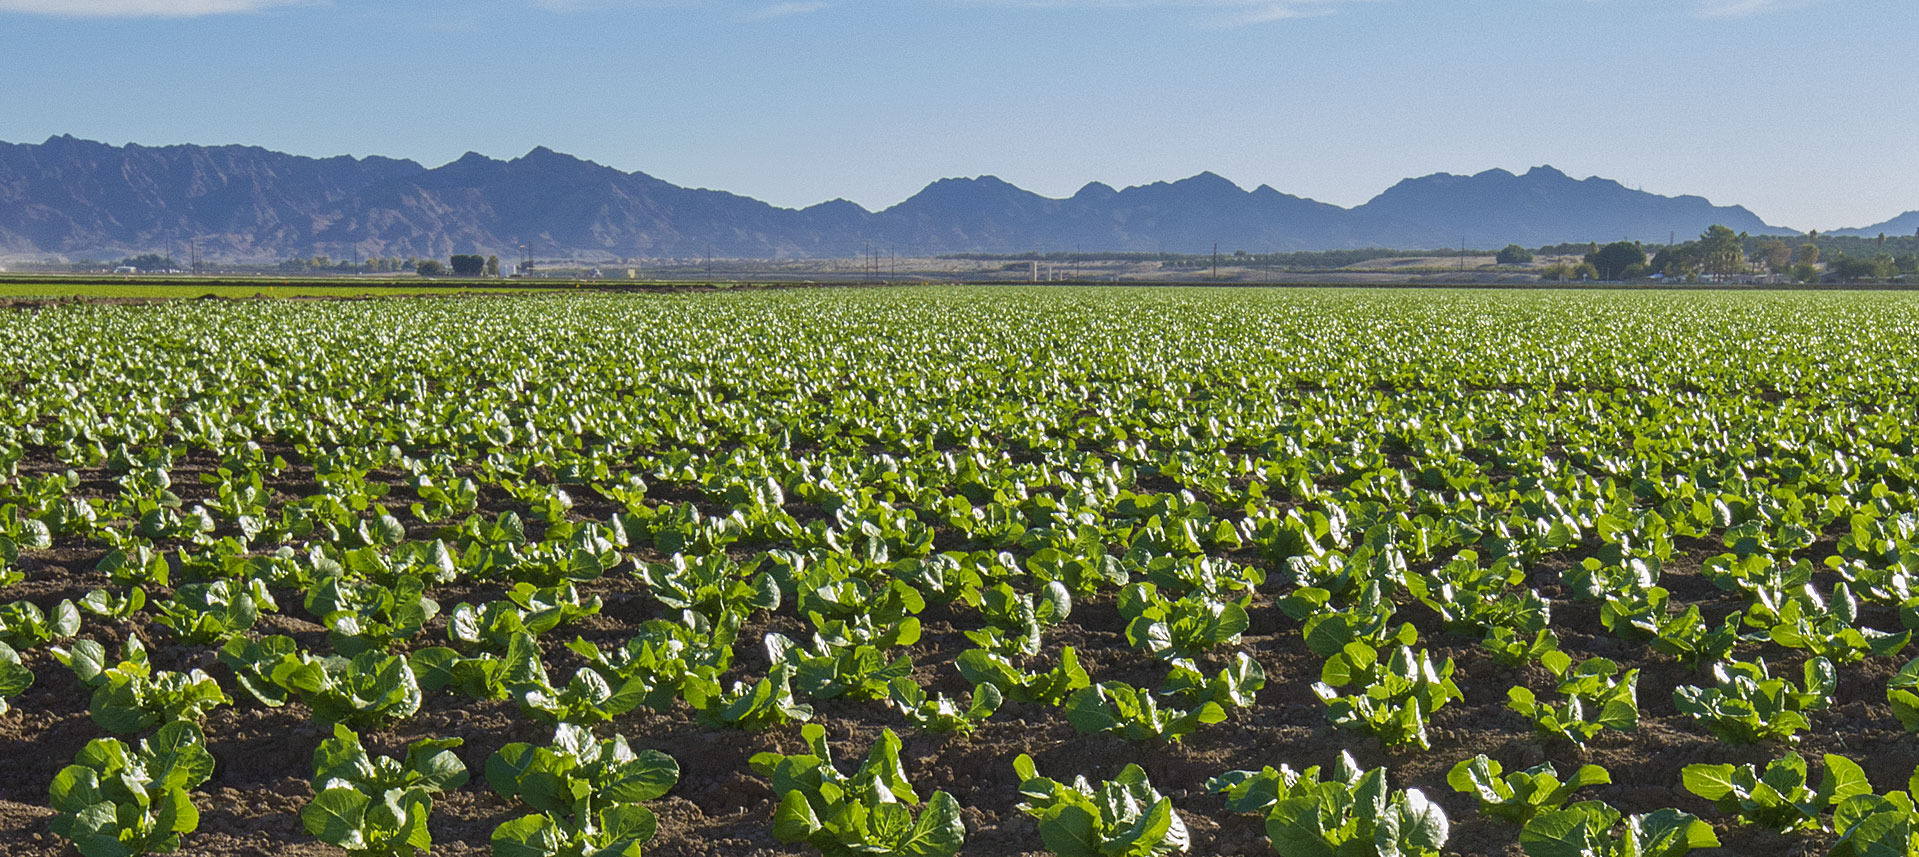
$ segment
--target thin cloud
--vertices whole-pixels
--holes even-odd
[[[1033,8],[1076,8],[1121,10],[1186,9],[1200,13],[1197,23],[1215,27],[1234,27],[1289,19],[1319,17],[1334,14],[1342,7],[1376,0],[951,0],[962,4]]]
[[[78,18],[149,17],[186,18],[225,14],[257,12],[276,7],[304,4],[307,0],[0,0],[0,13],[7,12]]]
[[[780,2],[757,9],[746,14],[744,18],[750,21],[765,20],[813,13],[829,8],[832,4],[828,2]]]
[[[1703,0],[1698,12],[1699,17],[1710,18],[1744,18],[1775,11],[1811,5],[1819,0]]]

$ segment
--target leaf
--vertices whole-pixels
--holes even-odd
[[[772,832],[776,838],[783,842],[794,843],[805,842],[822,829],[821,823],[804,794],[796,789],[785,793],[774,815]]]
[[[1085,808],[1075,805],[1066,805],[1041,820],[1039,827],[1042,841],[1048,850],[1061,857],[1105,857],[1100,847],[1101,841],[1098,831],[1098,819]]]
[[[490,838],[493,857],[558,857],[567,843],[557,824],[544,815],[534,814],[501,823],[494,830]]]
[[[1591,829],[1592,818],[1585,811],[1576,808],[1539,813],[1525,825],[1518,840],[1528,857],[1594,857],[1606,853],[1596,849]]]
[[[347,788],[330,788],[318,794],[301,812],[302,825],[312,835],[324,842],[351,850],[365,849],[369,844],[365,834],[366,814],[370,799],[355,789]]]
[[[1281,800],[1274,804],[1268,815],[1265,826],[1271,843],[1278,852],[1289,857],[1339,857],[1327,840],[1326,831],[1321,823],[1320,798],[1316,795],[1311,797],[1298,797]]]
[[[1824,754],[1824,772],[1818,792],[1825,797],[1828,804],[1836,804],[1854,796],[1872,793],[1872,787],[1861,766],[1845,757],[1833,754]]]
[[[1733,778],[1735,766],[1728,764],[1691,764],[1682,769],[1682,783],[1687,790],[1707,800],[1718,800],[1734,792]]]
[[[965,829],[957,801],[945,791],[937,791],[928,801],[909,833],[893,851],[900,857],[955,857],[964,847]]]

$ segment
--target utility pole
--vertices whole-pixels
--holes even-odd
[[[1213,244],[1212,265],[1212,279],[1216,281],[1219,279],[1219,254],[1217,241]]]
[[[1465,271],[1466,238],[1462,236],[1459,261],[1459,271],[1463,279]]]

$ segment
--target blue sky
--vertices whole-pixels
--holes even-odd
[[[1124,186],[1215,171],[1249,188],[1260,185],[1343,205],[1359,204],[1403,177],[1545,164],[1666,194],[1691,193],[1750,208],[1772,223],[1801,229],[1867,226],[1919,207],[1919,64],[1912,53],[1919,3],[1910,0],[171,0],[0,0],[0,140],[33,143],[60,132],[115,143],[248,143],[306,155],[383,154],[439,165],[471,150],[508,159],[539,145],[686,185],[719,188],[794,207],[843,196],[874,209],[896,203],[937,177],[991,174],[1047,195],[1067,195],[1091,179]]]

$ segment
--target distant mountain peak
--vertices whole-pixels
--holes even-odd
[[[1082,201],[1092,201],[1108,199],[1119,193],[1116,189],[1105,183],[1097,181],[1091,181],[1080,188],[1071,199]]]
[[[268,261],[290,257],[443,256],[451,252],[531,253],[589,260],[694,256],[781,257],[852,256],[878,245],[916,253],[1017,252],[1074,246],[1089,251],[1200,252],[1218,246],[1255,252],[1374,247],[1492,247],[1697,234],[1716,222],[1752,234],[1783,234],[1743,208],[1640,192],[1597,177],[1574,181],[1551,165],[1534,166],[1520,177],[1499,168],[1469,176],[1441,173],[1400,181],[1364,205],[1348,209],[1287,194],[1263,184],[1250,192],[1214,171],[1121,189],[1093,180],[1065,200],[1041,196],[992,175],[942,178],[896,205],[874,212],[841,198],[791,210],[727,192],[684,187],[539,146],[508,162],[472,152],[437,168],[379,156],[310,158],[244,146],[113,146],[61,134],[41,144],[0,144],[0,246],[10,255],[108,258],[157,251],[194,237],[211,258]],[[1870,230],[1908,234],[1919,226],[1905,217]]]

